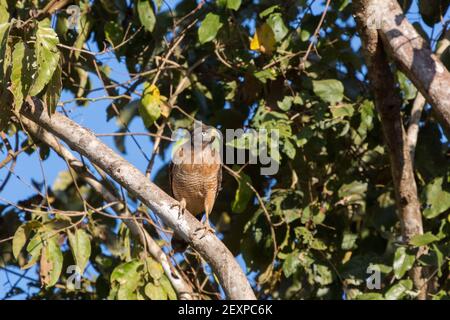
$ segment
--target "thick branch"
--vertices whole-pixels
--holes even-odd
[[[434,110],[437,117],[440,123],[444,128],[446,132],[450,132],[450,74],[437,56],[433,54],[428,44],[405,17],[401,8],[396,0],[373,0],[366,1],[371,8],[372,17],[367,16],[366,19],[379,19],[379,32],[385,44],[387,50],[392,56],[397,64],[414,84],[430,104]]]
[[[424,96],[419,92],[418,92],[413,104],[412,110],[411,112],[410,123],[407,131],[408,143],[410,150],[411,160],[414,164],[415,151],[417,143],[419,128],[420,121],[423,109],[426,103]],[[442,54],[446,51],[450,44],[450,29],[445,31],[442,40],[438,43],[436,51],[436,55],[439,59]]]
[[[243,271],[230,252],[226,247],[214,234],[208,233],[204,235],[195,231],[202,229],[202,224],[188,212],[182,215],[179,214],[179,203],[165,193],[161,189],[146,178],[140,171],[117,154],[110,148],[104,144],[89,130],[81,126],[59,113],[55,113],[50,117],[38,99],[26,100],[30,103],[25,103],[21,111],[23,115],[67,143],[69,147],[83,155],[113,178],[118,183],[138,198],[157,215],[181,238],[188,242],[211,266],[218,277],[227,297],[231,299],[256,299],[252,289]]]
[[[368,74],[375,102],[376,107],[380,115],[385,142],[388,148],[397,204],[401,223],[403,240],[407,243],[415,235],[423,233],[422,218],[420,208],[420,203],[417,196],[417,188],[406,135],[402,121],[401,112],[402,101],[397,89],[394,77],[389,65],[383,46],[376,29],[368,28],[370,0],[353,1],[356,21],[363,45],[363,51],[368,69]],[[416,288],[420,293],[420,298],[424,298],[426,294],[421,267],[414,267],[412,277]]]
[[[70,165],[71,168],[102,197],[105,201],[110,203],[115,202],[120,202],[118,197],[100,182],[97,179],[92,173],[87,170],[84,164],[80,161],[50,133],[32,121],[24,117],[21,117],[21,122],[32,136],[40,140],[51,148]],[[168,258],[156,242],[140,224],[136,219],[122,219],[133,235],[139,239],[153,257],[162,265],[166,275],[172,284],[180,299],[194,299],[192,287],[183,279],[176,269],[172,268]],[[128,216],[124,211],[124,205],[112,206],[118,214],[123,217]]]

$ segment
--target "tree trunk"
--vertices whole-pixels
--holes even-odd
[[[423,234],[422,218],[420,208],[420,203],[417,196],[417,190],[407,137],[402,121],[401,112],[402,101],[397,89],[394,77],[389,65],[383,44],[376,29],[370,27],[370,9],[373,1],[361,0],[353,2],[355,17],[357,22],[358,30],[362,40],[362,47],[368,69],[368,75],[375,102],[376,108],[380,115],[383,132],[389,155],[398,211],[401,224],[403,241],[407,244],[414,235]],[[419,299],[426,299],[425,279],[421,267],[415,266],[410,272],[416,289],[419,293]],[[417,252],[419,257],[424,251],[424,247]]]

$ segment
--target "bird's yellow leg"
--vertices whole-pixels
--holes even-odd
[[[203,227],[199,228],[195,231],[197,233],[203,230],[203,233],[201,237],[204,237],[207,233],[208,232],[215,233],[215,231],[211,226],[209,220],[210,209],[208,208],[206,208],[205,213],[205,219],[203,222]]]

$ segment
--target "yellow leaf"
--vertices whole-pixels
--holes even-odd
[[[256,32],[250,42],[250,49],[256,51],[258,51],[260,47],[258,36],[257,32]]]
[[[275,49],[276,43],[275,36],[271,28],[266,22],[257,29],[255,34],[251,40],[250,45],[250,49],[256,51],[266,54],[271,54]]]
[[[159,119],[162,113],[162,109],[161,107],[166,99],[165,97],[160,95],[160,91],[154,84],[144,83],[144,89],[143,94],[141,100],[141,104],[139,108],[139,112],[143,120],[146,127],[148,128],[153,125],[154,122]]]
[[[145,87],[144,91],[144,95],[149,95],[154,99],[158,101],[160,101],[160,92],[158,88],[153,84],[152,83],[149,87],[147,83],[146,89]]]
[[[344,256],[342,260],[342,264],[344,264],[348,262],[351,258],[352,254],[352,251],[347,251]]]

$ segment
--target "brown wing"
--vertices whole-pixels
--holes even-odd
[[[215,197],[217,200],[217,197],[220,191],[221,191],[222,175],[222,165],[220,165],[217,175],[217,180],[216,197]]]
[[[174,197],[173,184],[173,166],[174,166],[173,162],[170,162],[168,170],[169,170],[168,174],[169,178],[169,187],[171,194],[172,197]]]

